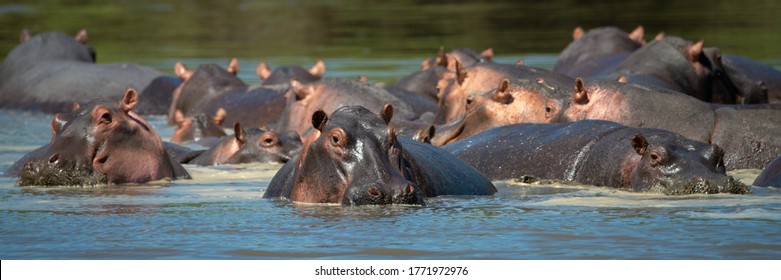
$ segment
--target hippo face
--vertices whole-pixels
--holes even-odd
[[[301,146],[300,137],[296,134],[291,134],[279,135],[274,132],[256,128],[244,129],[238,122],[234,126],[234,135],[231,137],[227,137],[205,152],[202,155],[190,162],[195,164],[206,165],[236,164],[257,162],[266,163],[285,163],[300,151]]]
[[[212,118],[204,114],[199,114],[193,117],[184,117],[181,111],[177,110],[175,118],[177,127],[169,141],[176,143],[187,143],[193,141],[198,141],[203,138],[208,137],[222,137],[227,135],[221,126],[226,114],[225,110],[219,110]]]
[[[647,140],[642,134],[638,133],[630,141],[637,157],[636,165],[630,175],[632,182],[632,188],[636,191],[643,191],[660,192],[670,195],[732,193],[742,194],[750,192],[750,188],[726,175],[723,158],[724,152],[718,146],[690,140],[673,134],[656,134]]]
[[[401,144],[396,137],[395,131],[388,126],[392,113],[392,107],[387,104],[381,116],[375,115],[363,107],[358,106],[340,107],[329,117],[321,110],[312,115],[312,124],[316,129],[306,140],[296,167],[296,176],[290,196],[291,201],[315,203],[341,203],[345,205],[378,204],[423,204],[422,195],[415,184],[407,178],[407,163],[404,159]]]
[[[721,53],[718,48],[703,48],[703,54],[710,64],[711,71],[712,91],[711,101],[714,103],[735,104],[751,104],[768,103],[768,98],[767,88],[763,81],[748,76],[744,72],[723,63]]]
[[[465,67],[469,67],[479,63],[488,62],[492,60],[493,56],[493,49],[491,48],[486,49],[480,53],[468,48],[461,48],[455,49],[445,54],[444,48],[440,48],[436,57],[432,57],[425,60],[421,63],[421,70],[426,70],[440,66],[447,67],[452,71],[455,70],[454,64],[448,61],[457,61]]]
[[[326,65],[322,60],[318,60],[310,69],[304,69],[302,66],[292,65],[279,66],[272,70],[267,64],[263,62],[258,65],[256,72],[259,78],[263,80],[262,85],[270,85],[287,84],[292,80],[296,80],[303,83],[313,82],[322,78],[326,70]]]
[[[62,121],[52,120],[54,136],[52,143],[36,151],[34,157],[28,158],[20,173],[20,185],[63,185],[141,183],[164,178],[175,178],[179,175],[188,176],[183,169],[177,169],[165,151],[161,139],[146,121],[131,111],[137,103],[135,90],[129,89],[119,103],[102,100],[97,100],[80,107],[77,111],[64,115],[58,115]]]

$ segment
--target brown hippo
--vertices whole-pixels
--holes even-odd
[[[244,129],[238,122],[234,126],[234,135],[227,137],[223,137],[222,140],[212,146],[207,150],[184,153],[179,152],[180,156],[175,157],[176,160],[182,163],[201,165],[211,165],[234,164],[258,162],[265,163],[284,163],[290,160],[294,155],[298,154],[302,144],[298,135],[280,135],[274,132],[258,128],[252,128]]]
[[[781,111],[770,106],[757,107],[753,105],[742,106],[747,108],[741,108],[736,106],[722,107],[713,107],[706,103],[681,93],[647,85],[605,81],[594,81],[586,82],[578,77],[575,84],[575,90],[560,119],[564,121],[572,121],[594,119],[614,121],[628,126],[664,129],[684,136],[690,139],[718,145],[725,150],[725,162],[727,170],[747,168],[761,168],[779,154],[781,146]]]
[[[362,106],[374,110],[380,110],[384,104],[392,104],[396,109],[396,117],[393,124],[400,124],[418,119],[423,112],[415,106],[398,95],[380,87],[359,81],[341,78],[324,78],[316,82],[303,84],[295,80],[291,82],[290,89],[286,94],[287,104],[285,111],[274,131],[293,131],[303,136],[311,130],[311,117],[316,111],[321,110],[330,113],[343,106]]]
[[[127,63],[96,64],[96,57],[94,49],[86,44],[87,30],[83,28],[75,37],[58,32],[46,32],[31,37],[25,30],[20,37],[21,43],[7,54],[0,68],[0,108],[36,110],[52,113],[68,111],[74,102],[84,103],[96,98],[106,97],[112,99],[118,99],[122,97],[121,93],[129,87],[140,89],[141,100],[136,109],[137,113],[163,114],[171,100],[171,94],[180,82],[176,77],[163,74],[151,68]]]
[[[565,99],[570,96],[567,90],[548,85],[543,79],[531,80],[517,80],[512,82],[508,79],[504,79],[500,83],[498,88],[483,94],[471,94],[467,97],[466,106],[466,112],[464,117],[458,118],[445,125],[436,127],[437,132],[431,139],[432,144],[439,146],[471,136],[494,127],[518,123],[548,123],[557,122]]]
[[[745,72],[740,69],[736,69],[733,65],[724,63],[721,51],[717,48],[703,48],[703,54],[707,59],[710,64],[711,74],[712,78],[711,101],[717,104],[764,104],[768,103],[768,90],[766,84],[757,77],[752,76],[749,72]]]
[[[743,74],[754,82],[749,84],[741,83],[745,86],[750,87],[758,86],[763,87],[766,91],[768,103],[781,103],[781,72],[766,64],[760,63],[744,57],[725,54],[722,58],[722,62],[727,74],[731,77]],[[743,91],[752,91],[752,89],[743,89]],[[749,101],[744,102],[745,103],[754,103]],[[736,81],[736,86],[739,86]]]
[[[211,139],[220,138],[228,135],[221,126],[225,117],[225,109],[216,111],[214,116],[210,117],[202,113],[196,115],[191,117],[184,117],[180,111],[177,111],[175,118],[176,120],[177,127],[172,136],[170,141],[175,143],[184,144],[191,142],[196,142],[210,146],[208,143],[212,143]]]
[[[195,71],[190,74],[182,75],[186,80],[181,87],[181,91],[169,108],[169,125],[183,126],[176,123],[176,115],[181,114],[185,119],[200,114],[204,114],[208,116],[214,116],[220,109],[225,111],[223,126],[238,122],[250,127],[262,127],[275,124],[284,110],[285,102],[284,92],[288,89],[288,85],[256,86],[248,86],[235,75],[235,70],[226,69],[214,64],[200,65]],[[177,70],[177,73],[187,73],[187,70]]]
[[[20,177],[19,185],[80,185],[142,183],[167,178],[176,179],[189,178],[187,171],[170,157],[165,149],[162,141],[150,124],[132,111],[137,104],[137,92],[129,88],[119,102],[103,99],[95,100],[82,106],[75,111],[60,119],[68,119],[62,126],[60,122],[53,121],[54,138],[52,142],[32,152],[14,164],[9,170],[8,174]]]
[[[617,27],[608,26],[591,29],[586,32],[580,27],[576,27],[573,33],[573,41],[561,52],[553,69],[554,72],[561,73],[573,77],[599,77],[605,75],[613,70],[634,51],[645,45],[643,26],[639,26],[630,33],[623,32]]]
[[[444,47],[440,47],[437,56],[425,59],[421,64],[421,70],[426,70],[440,66],[446,67],[451,71],[455,70],[454,65],[448,61],[450,60],[454,60],[459,62],[463,67],[470,67],[478,63],[491,62],[494,55],[492,48],[488,48],[479,53],[469,48],[457,48],[447,53],[444,51]]]
[[[315,130],[307,138],[299,155],[282,167],[272,180],[263,198],[283,197],[295,202],[316,203],[340,203],[344,205],[383,204],[425,204],[423,198],[441,195],[491,195],[497,191],[487,178],[466,164],[441,149],[396,136],[395,130],[390,125],[394,107],[386,105],[378,116],[362,106],[348,106],[337,109],[330,117],[322,110],[314,112],[310,120]]]
[[[709,58],[707,53],[703,49],[704,42],[701,40],[695,43],[673,36],[667,36],[659,40],[654,40],[634,52],[628,57],[614,70],[604,77],[615,79],[623,76],[629,83],[640,83],[669,89],[687,94],[705,102],[724,103],[734,103],[739,99],[737,96],[749,95],[749,93],[741,93],[725,72],[720,70],[721,65],[715,64],[714,58]],[[714,95],[714,84],[719,92]]]
[[[756,186],[769,187],[781,187],[781,155],[767,165],[760,174],[755,180],[752,185]]]
[[[439,95],[438,109],[433,124],[444,124],[465,113],[466,99],[471,94],[481,94],[493,89],[504,79],[517,80],[532,80],[543,79],[546,84],[559,88],[569,87],[572,82],[572,78],[561,74],[542,69],[521,65],[490,63],[478,64],[468,68],[463,68],[459,62],[453,62],[456,66],[456,71],[443,77],[438,83]]]
[[[313,82],[322,78],[326,70],[326,65],[322,60],[318,60],[311,68],[307,69],[297,65],[287,65],[279,66],[272,70],[266,62],[261,62],[256,69],[256,72],[258,76],[262,81],[261,85],[287,85],[292,80],[297,80],[304,83]]]
[[[678,134],[658,129],[628,127],[613,122],[591,120],[556,124],[520,124],[498,127],[442,147],[473,166],[493,180],[520,179],[529,176],[540,179],[562,180],[639,192],[655,192],[673,195],[700,193],[748,193],[751,189],[726,175],[722,159],[723,151],[717,146],[687,139]]]

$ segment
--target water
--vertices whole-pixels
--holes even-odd
[[[214,167],[185,166],[195,179],[133,186],[30,188],[16,187],[15,178],[0,176],[0,259],[781,259],[781,189],[756,187],[750,195],[699,195],[679,197],[628,193],[590,186],[567,184],[526,184],[496,181],[499,192],[491,197],[444,197],[427,199],[427,207],[399,206],[357,207],[294,204],[287,201],[261,199],[264,189],[280,165],[251,164]],[[243,63],[239,76],[249,83],[258,83],[254,68],[261,59],[275,65],[290,63],[310,65],[319,57],[328,63],[327,77],[369,76],[370,81],[392,81],[417,69],[422,58],[434,54],[438,46],[483,48],[493,46],[500,62],[514,63],[521,56],[529,66],[551,67],[575,25],[590,27],[611,24],[627,29],[643,23],[649,37],[661,30],[690,39],[706,38],[706,46],[719,46],[728,53],[745,55],[780,67],[778,2],[711,1],[707,4],[629,1],[576,4],[565,1],[548,1],[544,3],[448,4],[411,1],[389,4],[361,1],[302,1],[267,3],[236,1],[144,1],[88,3],[70,6],[53,1],[0,4],[0,31],[3,35],[0,45],[3,55],[15,46],[18,30],[26,26],[34,31],[59,30],[73,33],[86,25],[100,62],[121,61],[139,62],[170,73],[175,60],[194,66],[203,63],[225,63],[234,55]],[[50,115],[0,110],[0,170],[4,170],[23,155],[51,140]],[[165,140],[174,132],[162,116],[145,116]],[[743,170],[731,173],[745,183],[751,183],[759,170]]]

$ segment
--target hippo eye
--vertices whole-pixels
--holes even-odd
[[[375,196],[375,197],[380,195],[380,191],[375,187],[370,187],[367,191],[371,196]]]
[[[347,137],[345,131],[340,128],[334,128],[329,135],[328,140],[331,146],[345,148],[347,145]]]
[[[278,143],[278,139],[274,133],[268,133],[264,134],[260,141],[260,145],[264,147],[271,147],[277,144]]]

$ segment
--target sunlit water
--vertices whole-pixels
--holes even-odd
[[[561,184],[522,184],[511,182],[496,182],[499,192],[491,197],[444,197],[427,199],[427,207],[400,206],[348,207],[325,205],[301,205],[282,200],[261,199],[263,192],[280,165],[266,163],[212,167],[185,166],[195,179],[138,186],[19,188],[14,178],[0,177],[0,259],[383,259],[752,259],[781,259],[781,189],[755,187],[750,195],[703,195],[676,197],[630,193],[589,186]],[[4,170],[18,158],[50,139],[49,115],[0,110],[0,167]],[[173,128],[165,127],[164,116],[148,116],[151,122],[164,138],[170,137]],[[759,170],[746,170],[732,174],[746,182],[751,183]]]
[[[750,195],[702,195],[675,197],[630,193],[589,186],[562,184],[524,184],[496,181],[499,192],[491,197],[443,197],[427,199],[427,207],[398,206],[354,207],[297,204],[286,201],[260,198],[279,165],[252,164],[214,167],[185,166],[195,179],[136,186],[28,188],[17,187],[15,178],[0,176],[0,259],[781,259],[781,189],[755,187]],[[778,2],[748,3],[720,0],[708,5],[687,2],[613,1],[591,5],[579,5],[566,1],[486,3],[467,1],[448,4],[422,1],[382,3],[357,0],[324,1],[229,1],[225,2],[159,1],[106,1],[76,4],[45,0],[0,4],[1,56],[16,46],[19,29],[26,27],[34,33],[51,30],[72,33],[86,26],[100,62],[133,61],[170,73],[176,60],[193,67],[205,63],[227,64],[230,57],[237,56],[242,64],[239,77],[251,84],[259,82],[253,70],[262,59],[271,65],[292,64],[311,65],[318,57],[326,60],[328,77],[355,77],[366,74],[371,82],[392,81],[417,70],[424,56],[434,54],[439,46],[482,48],[495,47],[499,62],[512,63],[523,57],[525,64],[549,68],[555,63],[556,55],[570,40],[573,26],[617,25],[626,31],[642,23],[646,28],[646,40],[661,31],[693,40],[704,37],[706,46],[720,46],[725,53],[745,55],[780,67]],[[13,111],[0,111],[0,172],[21,157],[51,139],[50,115]],[[174,132],[161,116],[146,116],[165,140]],[[744,183],[751,183],[759,170],[748,170],[732,173]]]

